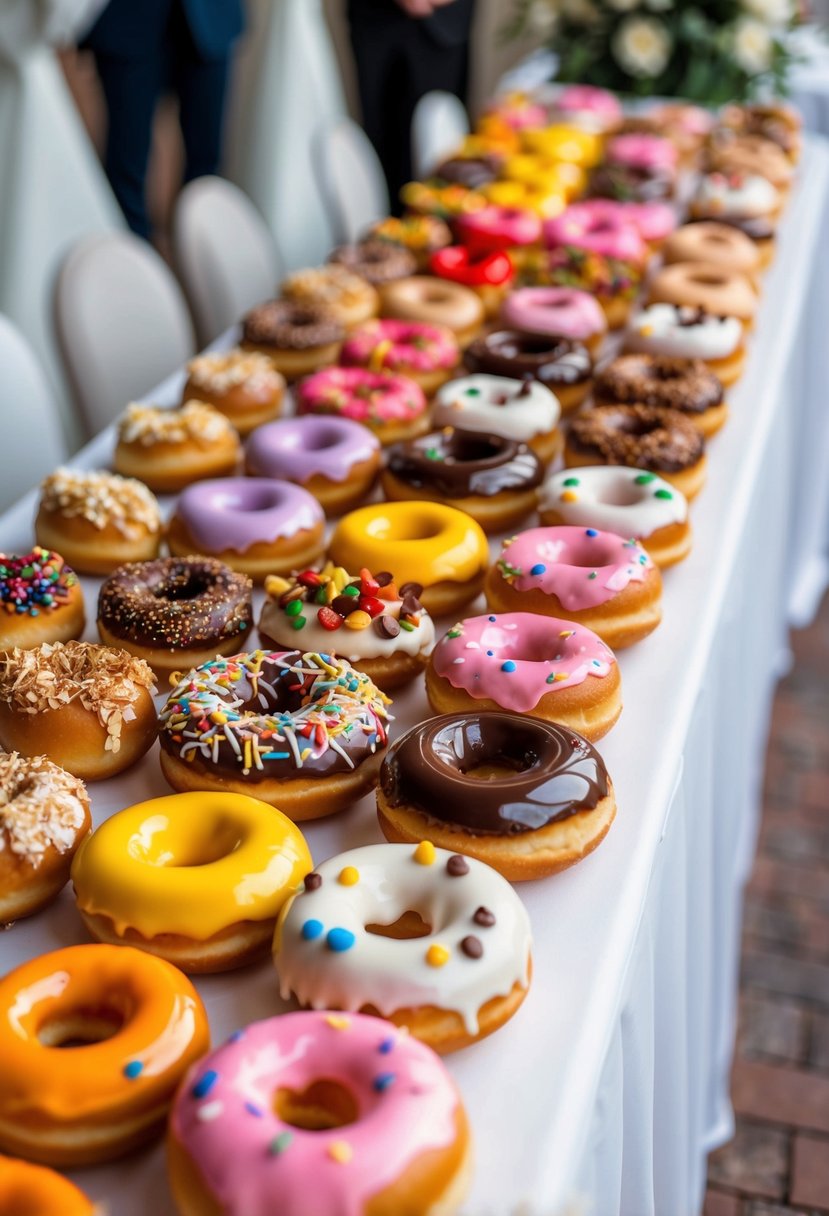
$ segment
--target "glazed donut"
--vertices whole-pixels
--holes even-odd
[[[298,828],[283,813],[251,796],[201,792],[168,795],[125,808],[104,821],[81,845],[71,869],[78,911],[93,938],[114,945],[131,945],[170,962],[189,973],[213,973],[243,966],[268,952],[278,913],[287,899],[293,895],[312,866],[311,854]]]
[[[617,97],[612,92],[595,86],[582,84],[572,84],[564,87],[554,101],[554,111],[568,120],[583,124],[588,128],[605,134],[616,130],[621,123],[623,116],[622,107]]]
[[[540,217],[532,211],[524,208],[510,207],[489,204],[481,208],[463,214],[457,218],[457,227],[462,243],[477,253],[510,250],[538,244],[541,238],[542,226]]]
[[[704,435],[684,415],[675,410],[641,404],[599,406],[573,419],[565,442],[564,461],[567,468],[605,464],[636,468],[658,473],[690,501],[704,485],[707,469]]]
[[[489,570],[485,590],[488,606],[492,612],[524,612],[572,621],[595,633],[608,646],[615,650],[635,644],[654,630],[661,621],[661,577],[657,568],[638,542],[590,527],[561,526],[530,529],[504,542],[499,560]]]
[[[117,425],[117,441],[113,462],[116,473],[137,478],[156,493],[176,493],[195,480],[233,474],[241,458],[241,447],[237,432],[227,417],[212,406],[196,400],[191,400],[176,409],[130,404]]]
[[[725,270],[739,272],[754,282],[761,268],[761,257],[757,244],[737,228],[714,221],[700,221],[679,227],[665,242],[663,248],[663,257],[666,264],[700,262],[718,265]]]
[[[304,646],[311,651],[334,651],[385,691],[400,687],[421,673],[435,640],[433,621],[418,599],[420,584],[408,583],[398,586],[389,570],[373,574],[365,568],[356,577],[329,561],[321,570],[308,570],[286,578],[271,575],[265,583],[266,598],[258,625],[261,640],[270,648],[290,647],[300,629]]]
[[[528,444],[546,465],[557,456],[561,449],[561,436],[557,427],[561,412],[557,397],[541,383],[535,380],[519,380],[498,376],[476,374],[452,381],[440,390],[436,397],[433,419],[437,425],[458,427],[464,430],[491,434]]]
[[[606,198],[621,202],[637,202],[642,203],[668,200],[673,196],[676,184],[676,171],[660,164],[638,165],[608,160],[590,172],[586,193],[589,198]]]
[[[281,287],[282,296],[300,306],[326,309],[347,331],[376,316],[379,310],[379,299],[376,288],[342,264],[330,263],[322,267],[297,271],[284,280]]]
[[[213,660],[187,673],[169,696],[159,718],[162,772],[174,790],[251,794],[300,821],[334,813],[350,805],[373,787],[387,738],[388,699],[365,675],[331,654],[258,651]]]
[[[534,510],[537,502],[537,488],[543,479],[543,466],[538,456],[524,443],[494,435],[448,427],[391,449],[382,477],[383,491],[388,499],[398,501],[418,500],[443,502],[468,514],[488,533],[512,527]]]
[[[194,398],[211,405],[226,416],[240,435],[244,436],[256,427],[272,420],[280,414],[285,390],[285,379],[275,368],[270,358],[264,354],[236,347],[226,352],[214,352],[203,354],[190,361],[187,366],[188,378],[182,394],[182,404]]]
[[[89,1165],[113,1159],[148,1141],[160,1131],[177,1086],[187,1067],[202,1056],[209,1046],[207,1019],[202,1002],[189,980],[170,964],[131,948],[94,944],[59,949],[20,965],[0,979],[0,1148],[35,1161],[61,1166]],[[81,1041],[73,1050],[62,1050],[62,1045]]]
[[[39,911],[55,898],[68,880],[72,856],[91,826],[89,800],[83,783],[43,756],[26,759],[14,753],[0,753],[0,924],[5,925]]]
[[[0,1157],[0,1216],[66,1216],[95,1216],[96,1210],[89,1199],[72,1183],[61,1175],[47,1168],[7,1157]]]
[[[583,343],[594,356],[607,332],[607,320],[603,310],[594,297],[587,292],[560,287],[530,287],[511,292],[501,307],[501,319],[505,325],[529,333]]]
[[[648,249],[636,226],[628,220],[600,205],[608,200],[590,200],[571,205],[557,217],[546,221],[543,227],[543,235],[546,246],[552,249],[562,246],[578,248],[620,261],[635,263],[645,263],[648,255]]]
[[[80,637],[85,627],[84,597],[78,578],[59,553],[35,545],[33,550],[23,555],[0,554],[0,651],[17,647],[23,649],[35,647],[43,642],[66,641]]]
[[[642,542],[652,560],[663,569],[684,559],[690,551],[691,537],[687,501],[682,493],[655,474],[617,466],[579,467],[578,473],[566,469],[552,475],[543,485],[540,496],[539,512],[542,523],[547,526],[568,525],[593,528],[614,533],[624,538],[632,537]]]
[[[367,235],[374,240],[383,240],[397,245],[401,245],[415,257],[418,271],[424,271],[428,268],[430,256],[440,249],[451,244],[453,240],[451,230],[444,221],[434,216],[424,215],[406,215],[401,218],[389,216],[375,224]]]
[[[345,367],[361,367],[377,373],[382,372],[403,376],[416,382],[427,396],[431,396],[451,375],[461,356],[456,337],[452,331],[444,327],[391,319],[368,322],[349,337],[343,345],[341,361]]]
[[[780,195],[771,182],[758,174],[726,173],[715,171],[702,176],[690,203],[690,213],[694,218],[723,220],[727,217],[751,218],[762,218],[772,221],[776,220],[781,207]]]
[[[156,556],[161,538],[162,524],[158,503],[151,491],[140,481],[103,472],[89,472],[60,468],[45,479],[40,488],[40,499],[35,524],[37,544],[47,549],[57,549],[71,566],[81,573],[104,575],[126,561],[146,560]]]
[[[442,248],[431,256],[429,267],[432,275],[460,285],[475,292],[483,305],[485,317],[490,319],[496,316],[501,303],[508,292],[515,276],[515,269],[509,254],[499,251],[476,256],[464,246],[456,245]]]
[[[655,169],[674,174],[677,168],[678,156],[676,147],[668,138],[644,132],[632,132],[618,135],[608,141],[605,150],[605,158],[607,162],[637,169]]]
[[[336,527],[329,544],[329,558],[344,568],[378,570],[393,554],[399,578],[417,583],[420,588],[417,597],[433,616],[454,612],[480,594],[489,554],[485,534],[477,523],[463,512],[441,504],[426,502],[395,502],[363,507],[342,518]]]
[[[572,120],[538,129],[526,129],[521,132],[521,144],[524,151],[535,153],[566,163],[572,163],[584,169],[590,169],[601,160],[603,141],[597,132],[583,129]]]
[[[290,380],[312,373],[322,367],[336,362],[345,333],[343,326],[332,313],[322,307],[299,304],[290,300],[281,299],[268,301],[249,311],[242,320],[242,347],[268,356],[274,368]]]
[[[48,758],[85,782],[104,779],[128,768],[148,750],[155,737],[154,675],[148,664],[123,650],[86,642],[71,641],[7,652],[0,664],[0,746],[29,758],[40,756],[48,747]]]
[[[245,456],[245,471],[249,475],[294,482],[313,495],[328,514],[336,514],[353,508],[370,493],[380,466],[380,443],[373,432],[350,417],[334,417],[316,418],[308,416],[281,420],[258,428],[247,440]],[[325,374],[316,372],[315,378]]]
[[[398,279],[407,277],[415,273],[417,266],[416,257],[406,248],[383,240],[370,238],[353,244],[341,245],[333,251],[328,260],[330,263],[341,264],[376,288]]]
[[[612,330],[626,324],[641,282],[643,270],[641,265],[608,257],[570,246],[560,246],[545,255],[546,261],[541,264],[540,273],[545,285],[579,290],[594,295],[605,315],[607,324]]]
[[[739,272],[728,270],[715,263],[699,262],[677,262],[660,269],[650,281],[648,303],[664,303],[701,308],[718,316],[735,317],[742,323],[745,330],[752,328],[759,303],[757,295],[749,279]]]
[[[379,826],[388,840],[411,843],[425,839],[488,864],[512,882],[538,879],[572,866],[595,849],[607,833],[616,813],[614,791],[602,759],[590,743],[576,732],[552,722],[501,711],[443,715],[414,727],[392,746],[382,768],[377,800]],[[492,909],[482,907],[475,922],[484,927],[492,924]]]
[[[298,386],[296,397],[298,412],[304,415],[330,415],[361,424],[376,436],[380,443],[387,444],[422,433],[429,425],[428,404],[418,381],[405,375],[387,373],[356,366],[325,369],[302,381]],[[375,473],[380,461],[377,454],[374,464]]]
[[[381,1019],[363,1015],[293,1012],[249,1025],[199,1064],[182,1086],[172,1112],[167,1147],[170,1184],[180,1216],[201,1216],[218,1211],[256,1216],[272,1216],[277,1195],[280,1216],[308,1216],[308,1212],[400,1216],[404,1213],[454,1215],[465,1197],[471,1170],[471,1136],[460,1096],[439,1058],[425,1045]]]
[[[317,868],[311,882],[281,912],[273,944],[282,999],[294,996],[303,1007],[378,1013],[442,1054],[463,1048],[497,1030],[518,1010],[529,988],[531,935],[528,914],[517,895],[501,875],[479,861],[438,849],[425,839],[413,849],[409,844],[381,844],[354,849],[330,859]],[[407,937],[402,926],[414,911],[431,930],[424,936]],[[475,919],[482,907],[490,915]]]
[[[487,206],[487,201],[482,194],[455,183],[445,184],[432,178],[429,182],[410,182],[403,186],[400,192],[400,198],[408,210],[418,215],[439,218],[446,221],[453,221],[462,215]],[[407,270],[405,274],[411,274],[412,270]]]
[[[594,404],[598,406],[614,406],[640,403],[649,406],[673,409],[687,417],[706,438],[717,432],[726,421],[728,413],[721,382],[702,360],[633,353],[619,356],[600,370],[595,376],[593,391]]]
[[[217,655],[237,653],[250,633],[253,617],[251,580],[212,558],[173,557],[121,566],[103,583],[99,591],[97,624],[102,643],[121,648],[147,662],[157,675],[164,676],[198,665]]]
[[[475,340],[464,353],[464,363],[469,372],[517,380],[532,379],[549,389],[559,401],[562,413],[572,412],[584,401],[590,389],[593,365],[588,349],[581,342],[529,333],[519,330],[502,329],[490,332]]]
[[[625,335],[624,351],[665,358],[701,360],[725,388],[738,380],[744,368],[746,357],[743,326],[737,318],[710,314],[704,309],[665,303],[656,303],[644,308],[632,321]]]
[[[710,169],[728,174],[734,173],[755,174],[768,180],[785,197],[791,186],[795,171],[791,160],[778,144],[760,135],[738,135],[728,132],[715,132],[710,139],[707,151],[707,164]]]
[[[194,554],[211,556],[260,582],[269,572],[279,573],[313,561],[323,549],[324,513],[316,498],[305,490],[289,482],[260,478],[229,478],[201,482],[187,488],[180,496],[168,527],[167,542],[172,555],[182,557]]]
[[[381,289],[381,312],[384,317],[406,322],[413,322],[442,327],[451,330],[460,346],[467,345],[479,331],[484,321],[484,306],[478,295],[469,288],[442,278],[420,275],[394,281]]]
[[[440,714],[479,710],[507,710],[559,723],[593,741],[604,736],[616,723],[622,711],[620,674],[614,655],[595,633],[570,621],[526,612],[512,612],[467,618],[455,624],[435,646],[426,674],[426,693],[433,711]]]

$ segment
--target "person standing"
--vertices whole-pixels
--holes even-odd
[[[104,168],[131,230],[145,238],[150,236],[145,187],[155,109],[162,94],[170,89],[178,96],[180,124],[185,148],[185,181],[216,172],[220,161],[222,131],[231,49],[244,24],[242,0],[111,0],[79,45],[93,52],[109,115]]]

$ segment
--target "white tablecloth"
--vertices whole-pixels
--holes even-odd
[[[731,1126],[727,1081],[733,1033],[740,897],[753,846],[758,789],[771,692],[785,660],[787,619],[806,572],[818,559],[825,537],[810,527],[829,480],[829,412],[825,408],[829,347],[814,337],[825,322],[829,251],[819,241],[829,189],[829,149],[812,140],[781,236],[776,264],[768,276],[748,372],[731,397],[731,421],[710,446],[710,482],[693,508],[694,546],[690,559],[665,575],[664,623],[649,639],[620,656],[625,706],[621,721],[599,747],[616,784],[619,813],[606,842],[580,866],[552,879],[519,887],[531,914],[535,936],[533,988],[517,1017],[496,1035],[447,1061],[469,1106],[477,1148],[476,1180],[464,1216],[557,1216],[577,1211],[599,1216],[692,1216],[700,1210],[707,1150],[728,1136]],[[111,1167],[79,1172],[76,1177],[94,1198],[109,1199],[117,1216],[172,1216],[159,1147]],[[199,980],[216,1042],[242,1023],[280,1011],[274,972],[268,963],[228,976]],[[2,959],[7,967],[37,952],[85,939],[68,891],[52,909],[2,936]],[[370,799],[343,815],[307,827],[315,859],[379,837]],[[95,820],[140,799],[167,792],[153,753],[123,778],[93,786]],[[17,548],[31,543],[32,496],[0,521],[0,547]],[[400,728],[428,713],[422,689],[401,696],[395,707]],[[105,434],[85,451],[85,464],[107,464],[113,439]],[[175,401],[180,378],[153,395],[159,400]]]

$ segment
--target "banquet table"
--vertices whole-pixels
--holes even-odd
[[[770,702],[776,680],[786,664],[788,622],[805,620],[816,604],[825,570],[829,434],[824,385],[829,381],[829,345],[825,342],[829,249],[823,236],[829,197],[829,145],[810,137],[769,275],[746,374],[730,395],[731,418],[709,448],[709,483],[692,507],[694,543],[690,558],[664,575],[664,623],[649,639],[619,655],[625,711],[615,729],[598,746],[615,784],[619,814],[604,844],[581,864],[551,879],[519,885],[535,932],[532,989],[517,1016],[496,1035],[446,1060],[470,1112],[476,1147],[475,1180],[463,1216],[693,1216],[701,1210],[707,1152],[731,1134],[728,1077],[733,1038],[742,887],[750,867]],[[113,1216],[174,1216],[158,1145],[111,1165],[72,1175]],[[245,1023],[282,1011],[274,968],[269,963],[196,982],[206,1002],[214,1043]],[[87,939],[67,889],[53,907],[2,935],[3,971],[37,953]],[[315,860],[380,838],[371,798],[343,814],[305,827]],[[154,749],[136,768],[91,788],[96,823],[123,806],[167,792]],[[32,543],[33,493],[0,519],[0,548],[22,550]],[[398,731],[430,714],[421,685],[399,696],[392,708]],[[78,466],[107,467],[114,437],[108,430],[81,452]],[[146,397],[172,405],[178,398],[183,378],[177,374]],[[94,618],[94,580],[85,580],[89,615]]]

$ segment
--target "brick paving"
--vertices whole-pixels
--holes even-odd
[[[762,822],[755,867],[745,895],[739,1025],[731,1087],[737,1125],[734,1139],[711,1156],[704,1216],[824,1216],[829,1213],[829,595],[813,627],[793,636],[795,667],[777,690],[767,758]]]

